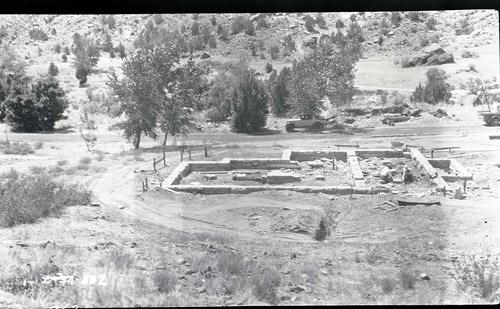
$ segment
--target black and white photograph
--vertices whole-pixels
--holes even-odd
[[[23,13],[0,14],[0,308],[83,308],[359,305],[415,305],[500,304],[500,90],[499,11],[489,7],[409,10],[371,8],[354,10],[326,9],[297,10],[275,6],[258,11],[213,10],[206,3],[202,11],[138,11]]]

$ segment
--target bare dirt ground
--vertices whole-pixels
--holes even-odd
[[[264,302],[252,293],[237,292],[221,297],[218,277],[208,279],[198,271],[208,266],[206,259],[222,252],[239,254],[242,258],[273,265],[281,277],[277,295],[279,304],[421,304],[482,302],[478,298],[458,291],[455,286],[452,261],[469,252],[499,254],[500,237],[498,204],[500,188],[496,163],[500,162],[497,142],[486,137],[497,129],[482,126],[460,127],[447,126],[407,128],[404,123],[395,127],[379,126],[360,134],[340,134],[334,130],[320,134],[305,132],[252,136],[229,134],[190,135],[189,141],[210,140],[217,146],[211,150],[208,160],[219,160],[225,157],[280,157],[284,148],[337,149],[333,144],[356,141],[364,148],[391,148],[389,141],[398,140],[427,147],[459,144],[462,148],[451,152],[436,153],[437,157],[456,157],[474,176],[466,200],[458,200],[435,193],[429,195],[441,199],[442,204],[407,206],[390,212],[388,204],[375,208],[384,201],[395,202],[399,194],[340,196],[286,192],[257,192],[245,195],[207,195],[177,194],[153,188],[179,164],[179,153],[168,153],[167,166],[152,174],[152,158],[161,156],[156,142],[146,140],[141,151],[132,151],[115,132],[103,133],[98,140],[98,147],[105,155],[89,154],[75,133],[38,135],[10,134],[11,140],[21,139],[28,142],[45,141],[43,147],[34,154],[25,156],[2,156],[2,170],[7,172],[10,167],[28,171],[30,165],[54,166],[59,160],[68,159],[65,171],[76,165],[82,156],[91,156],[90,169],[57,176],[64,181],[78,181],[90,186],[100,207],[82,206],[70,207],[62,217],[42,220],[38,223],[1,230],[2,254],[9,265],[30,260],[29,256],[43,257],[51,252],[58,252],[55,259],[65,272],[98,273],[107,270],[108,280],[117,284],[120,289],[132,289],[131,295],[149,290],[148,298],[126,297],[110,287],[77,287],[79,297],[39,297],[35,304],[65,305],[73,302],[81,306],[135,305],[203,305],[259,304]],[[102,263],[117,249],[132,255],[132,270],[124,278],[143,278],[146,272],[154,273],[158,264],[165,263],[177,276],[176,292],[166,295],[154,291],[154,284],[146,279],[144,290],[128,286],[122,277],[116,277],[109,268],[103,268]],[[343,219],[326,242],[319,243],[312,238],[319,221],[326,212]],[[406,289],[398,281],[401,270],[409,271],[418,278],[414,288]],[[384,277],[394,281],[394,291],[383,293]],[[29,297],[16,297],[15,303],[33,304]],[[147,176],[151,189],[143,193],[141,183]],[[96,295],[116,295],[108,301],[96,300]],[[425,184],[414,188],[426,193],[433,191]],[[202,153],[194,152],[192,160],[205,160]],[[49,250],[41,246],[48,241],[58,245]],[[429,275],[431,280],[420,280],[421,273]],[[188,260],[188,265],[176,263],[180,259]],[[130,242],[138,244],[131,248]]]

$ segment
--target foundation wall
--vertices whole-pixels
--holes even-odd
[[[270,185],[258,186],[203,186],[182,185],[178,186],[173,186],[163,187],[180,192],[184,192],[202,194],[227,194],[231,193],[236,194],[245,194],[253,192],[271,190],[276,190],[281,191],[286,190],[307,193],[314,193],[337,194],[341,195],[354,194],[373,194],[391,191],[387,188],[364,188],[342,187],[319,187],[303,186],[299,187],[287,186],[274,186]]]
[[[266,169],[271,170],[284,168],[285,169],[300,169],[300,166],[297,161],[293,161],[280,159],[263,159],[257,158],[259,159],[230,159],[229,163],[230,165],[230,169],[234,170],[239,169]]]
[[[472,174],[469,173],[466,168],[462,166],[459,162],[453,159],[428,159],[428,161],[433,167],[437,168],[446,169],[450,169],[457,174],[444,175],[440,176],[446,181],[455,181],[468,180],[472,180],[473,178]]]
[[[284,150],[282,158],[296,161],[300,162],[305,161],[311,161],[318,160],[322,158],[326,158],[331,159],[333,156],[336,160],[340,160],[347,163],[347,153],[344,151],[324,151],[302,150]]]
[[[182,178],[187,176],[190,172],[190,167],[189,162],[181,162],[174,170],[164,181],[161,186],[165,186],[178,185],[182,179]]]
[[[406,153],[402,151],[398,151],[387,149],[386,150],[382,149],[383,150],[377,149],[365,149],[361,150],[356,150],[354,151],[357,156],[364,159],[367,158],[371,157],[388,158],[399,158],[410,157]]]

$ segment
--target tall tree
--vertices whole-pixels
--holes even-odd
[[[178,59],[170,46],[164,44],[151,49],[141,48],[137,49],[132,56],[125,58],[121,68],[123,72],[124,77],[119,80],[116,73],[112,72],[108,81],[108,85],[119,98],[121,104],[120,111],[126,115],[127,119],[120,123],[119,127],[123,129],[125,137],[129,140],[131,139],[135,149],[138,149],[140,145],[141,135],[145,134],[150,137],[156,139],[158,134],[156,132],[159,109],[163,107],[163,103],[167,97],[167,89],[174,80],[174,74],[175,66],[178,62]]]
[[[287,99],[290,95],[290,91],[288,87],[289,80],[291,76],[292,70],[288,67],[284,67],[278,75],[277,70],[273,70],[269,78],[268,83],[268,87],[270,95],[270,104],[272,112],[276,114],[284,113],[289,111],[290,107],[287,103]]]

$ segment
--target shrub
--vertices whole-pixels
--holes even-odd
[[[121,41],[118,45],[118,46],[115,47],[115,51],[119,54],[119,57],[123,59],[126,55],[125,52],[125,48],[122,42]]]
[[[461,54],[461,57],[464,58],[477,58],[478,56],[479,55],[475,52],[472,52],[467,50],[463,50]]]
[[[217,41],[215,37],[216,36],[211,35],[209,39],[208,44],[210,48],[216,48],[217,46]]]
[[[29,31],[29,35],[31,39],[36,40],[42,41],[46,41],[48,40],[48,36],[47,35],[43,30],[39,29],[32,29]]]
[[[80,158],[79,162],[82,164],[89,164],[93,161],[92,160],[90,157],[87,156],[83,156],[85,157]]]
[[[265,266],[264,267],[260,266],[254,270],[251,276],[253,285],[254,285],[253,292],[257,299],[267,302],[275,306],[279,301],[277,290],[281,282],[281,276],[279,272],[273,267]]]
[[[211,20],[211,22],[212,26],[218,25],[217,24],[217,19],[215,15],[212,15]]]
[[[437,21],[432,17],[428,19],[426,23],[426,28],[429,30],[435,30],[435,25],[436,27]]]
[[[51,31],[51,35],[53,35],[53,36],[57,34],[57,32],[55,28],[52,28]]]
[[[79,81],[80,86],[84,86],[87,81],[87,77],[90,71],[90,70],[83,67],[78,67],[76,70],[75,76]]]
[[[68,161],[66,160],[58,160],[57,163],[58,166],[63,166],[68,164]]]
[[[36,152],[35,151],[30,144],[26,143],[21,143],[17,141],[16,142],[10,143],[3,149],[4,154],[20,154],[22,155],[33,154]]]
[[[317,23],[319,28],[323,29],[327,29],[326,22],[324,18],[321,14],[318,14],[316,17],[316,23]]]
[[[315,32],[315,30],[314,28],[316,24],[316,20],[308,15],[306,15],[305,18],[305,26],[307,30],[311,32]]]
[[[63,173],[64,171],[64,170],[61,166],[57,165],[53,166],[50,170],[50,173],[59,174]]]
[[[167,294],[173,291],[177,283],[177,276],[174,272],[167,270],[157,271],[153,276],[153,281],[157,289],[160,293],[164,293]]]
[[[409,271],[407,270],[402,270],[400,273],[400,280],[401,284],[404,289],[413,289],[417,281],[417,280],[416,276]]]
[[[476,72],[476,73],[478,72],[476,68],[476,65],[472,63],[470,63],[469,65],[468,63],[467,70],[465,71],[472,72]]]
[[[257,24],[259,29],[264,28],[268,28],[269,26],[269,25],[266,18],[264,17],[257,19]]]
[[[90,166],[88,164],[80,163],[76,166],[77,171],[78,170],[89,170],[90,168]]]
[[[108,254],[107,258],[111,263],[115,269],[121,272],[127,271],[128,270],[132,268],[134,263],[134,259],[135,259],[133,255],[125,250],[120,248],[116,248],[118,249],[114,249]]]
[[[7,227],[11,227],[20,224],[36,222],[38,219],[50,216],[59,215],[65,206],[75,205],[89,203],[91,198],[91,191],[77,185],[67,185],[53,181],[46,173],[41,175],[22,175],[15,179],[10,179],[0,185],[0,225]]]
[[[222,109],[217,107],[213,107],[206,112],[205,116],[209,121],[214,122],[223,122],[227,120],[229,116],[229,114],[225,111]]]
[[[163,23],[165,19],[163,15],[161,14],[155,14],[154,16],[153,14],[153,19],[156,25],[159,25]]]
[[[394,26],[399,27],[402,20],[402,18],[400,12],[392,12],[391,15],[391,22]]]
[[[394,289],[396,285],[396,284],[395,280],[386,277],[381,279],[381,285],[383,293],[387,294],[391,293]]]
[[[271,56],[272,59],[274,60],[278,58],[279,57],[279,53],[280,49],[279,46],[275,45],[273,45],[269,47],[269,52]]]
[[[36,142],[34,146],[36,148],[34,149],[39,149],[43,148],[44,144],[44,143],[43,141],[40,141]]]
[[[255,29],[253,25],[253,22],[247,19],[245,22],[244,27],[245,34],[252,36],[255,35]]]
[[[77,172],[77,168],[75,167],[71,167],[65,170],[65,172],[66,175],[72,175],[76,173]]]
[[[482,298],[488,298],[500,288],[500,266],[498,257],[493,257],[488,253],[485,257],[472,254],[462,257],[464,258],[453,262],[455,272],[453,276],[456,281],[460,290],[464,291],[471,290],[475,293],[479,294]]]
[[[413,22],[417,22],[421,21],[420,17],[418,13],[419,12],[413,11],[407,13],[407,17]]]
[[[340,19],[337,19],[336,24],[335,22],[335,27],[338,29],[345,27],[345,26],[344,22]]]
[[[273,67],[271,63],[267,62],[265,66],[265,69],[266,73],[271,73],[273,71]]]
[[[46,167],[36,166],[30,166],[29,168],[32,173],[35,174],[42,174],[46,172]]]
[[[6,28],[4,27],[0,27],[0,43],[2,43],[3,39],[8,36],[8,32]]]
[[[65,63],[66,63],[68,59],[67,58],[66,54],[63,54],[61,57],[62,62]]]
[[[65,47],[64,48],[64,52],[66,55],[70,55],[70,50],[68,46],[67,46]]]
[[[198,35],[200,30],[200,26],[198,22],[196,21],[194,21],[191,26],[191,34],[194,36]]]
[[[235,18],[231,24],[231,34],[234,35],[239,33],[245,30],[246,26],[247,23],[250,22],[246,17],[240,15]]]
[[[324,217],[320,220],[318,228],[315,231],[314,239],[318,241],[323,241],[329,236],[331,232],[328,226]]]
[[[48,71],[48,74],[52,76],[57,76],[59,72],[59,70],[57,66],[53,63],[50,63]]]
[[[54,52],[58,54],[59,53],[61,52],[61,46],[59,43],[55,45],[54,48]]]
[[[460,22],[460,26],[462,29],[467,27],[471,24],[470,23],[468,18],[464,18],[459,21]]]
[[[420,46],[423,47],[427,46],[429,42],[427,38],[426,37],[422,37],[421,39],[420,37]]]

